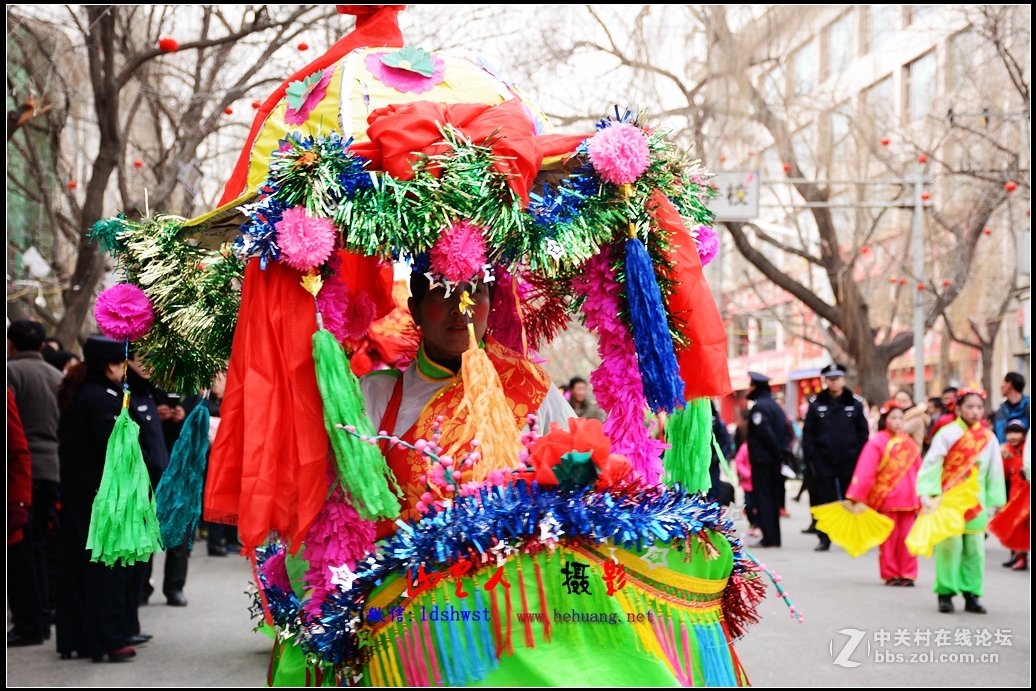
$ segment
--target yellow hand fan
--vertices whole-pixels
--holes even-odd
[[[844,500],[813,507],[811,511],[817,522],[817,530],[826,533],[832,542],[842,547],[854,558],[883,543],[893,531],[894,521],[863,504]]]
[[[938,497],[929,505],[922,509],[905,541],[908,551],[915,556],[931,557],[935,545],[946,539],[962,535],[965,528],[965,513],[979,503],[979,488],[976,471],[972,473],[968,480],[947,491]]]

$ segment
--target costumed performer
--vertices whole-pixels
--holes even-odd
[[[410,279],[409,311],[422,336],[416,357],[404,371],[389,369],[374,371],[360,380],[368,415],[376,428],[412,444],[419,439],[431,438],[440,415],[440,445],[445,449],[467,449],[473,433],[457,415],[457,409],[464,397],[464,381],[460,375],[462,356],[469,346],[468,318],[460,305],[462,291],[454,290],[449,296],[441,283],[433,288],[424,273],[413,272]],[[516,430],[524,426],[528,414],[535,414],[542,429],[547,430],[553,421],[566,428],[568,419],[578,416],[542,368],[486,335],[491,303],[491,283],[478,282],[470,295],[474,303],[470,308],[477,343],[484,349],[500,378],[507,402],[515,416]],[[419,520],[421,513],[417,509],[426,485],[418,478],[427,471],[428,459],[422,454],[399,445],[386,445],[383,449],[389,466],[403,492],[402,521]],[[384,520],[379,523],[378,538],[383,538],[397,530],[394,521]]]
[[[924,504],[927,497],[935,497],[969,480],[972,475],[976,475],[979,487],[979,503],[965,513],[964,535],[944,539],[935,547],[936,575],[933,591],[938,595],[938,611],[946,613],[954,611],[953,597],[961,593],[965,600],[965,611],[979,613],[987,612],[978,599],[982,596],[985,563],[984,534],[988,520],[987,509],[1003,506],[1006,501],[1003,469],[998,443],[993,433],[981,423],[984,412],[985,392],[969,388],[959,389],[955,403],[956,421],[941,428],[934,436],[917,477],[917,492]]]
[[[1010,557],[1002,566],[1024,572],[1028,567],[1028,554],[1030,547],[1030,490],[1029,469],[1025,461],[1027,449],[1027,429],[1025,423],[1020,420],[1010,420],[1005,427],[1006,443],[1001,448],[1005,478],[1008,492],[1008,500],[1006,504],[989,523],[989,531],[997,536],[1003,546],[1012,551]]]
[[[889,586],[913,586],[918,574],[917,557],[909,553],[904,541],[913,526],[920,503],[916,493],[917,473],[921,463],[920,448],[911,436],[904,433],[905,417],[904,410],[896,400],[889,400],[880,410],[877,433],[867,442],[858,460],[846,497],[852,501],[865,504],[893,521],[893,531],[880,547],[879,568],[881,577]]]

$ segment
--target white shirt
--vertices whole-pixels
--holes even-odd
[[[445,386],[453,382],[455,378],[432,379],[421,374],[415,359],[400,376],[399,370],[382,370],[373,372],[361,378],[360,383],[368,414],[377,431],[381,431],[381,423],[399,376],[403,378],[402,398],[393,430],[383,430],[392,435],[403,436],[416,422],[427,403]],[[550,422],[557,422],[567,430],[567,419],[577,416],[555,385],[551,382],[546,395],[537,412],[538,422],[542,432],[547,434]]]

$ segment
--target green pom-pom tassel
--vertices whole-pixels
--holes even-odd
[[[379,448],[337,428],[338,424],[356,427],[356,434],[373,437],[376,433],[366,411],[358,380],[351,370],[349,362],[340,344],[330,332],[322,328],[313,335],[313,348],[317,379],[323,403],[325,425],[335,452],[339,477],[353,499],[358,513],[366,520],[398,517],[401,505],[395,493],[399,491]]]
[[[128,408],[123,407],[107,445],[104,469],[100,486],[94,500],[86,547],[92,552],[91,559],[110,566],[121,560],[126,565],[146,560],[154,553],[163,549],[156,512],[156,505],[139,441],[139,425],[129,417]]]
[[[682,409],[675,411],[670,418],[666,430],[666,438],[671,447],[663,456],[664,482],[669,485],[679,484],[688,492],[707,492],[711,487],[711,478],[709,472],[712,453],[712,409],[709,399],[696,399],[691,401]]]
[[[208,438],[210,417],[207,404],[203,399],[192,411],[185,420],[179,436],[173,447],[169,462],[156,489],[157,515],[161,528],[162,541],[167,548],[182,545],[186,538],[189,548],[193,542],[193,535],[202,513],[203,491],[209,446]]]

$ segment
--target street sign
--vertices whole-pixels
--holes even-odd
[[[706,206],[716,214],[716,221],[748,221],[757,218],[759,214],[760,182],[759,170],[729,171],[716,173],[708,182],[718,193],[718,197],[706,200]]]

